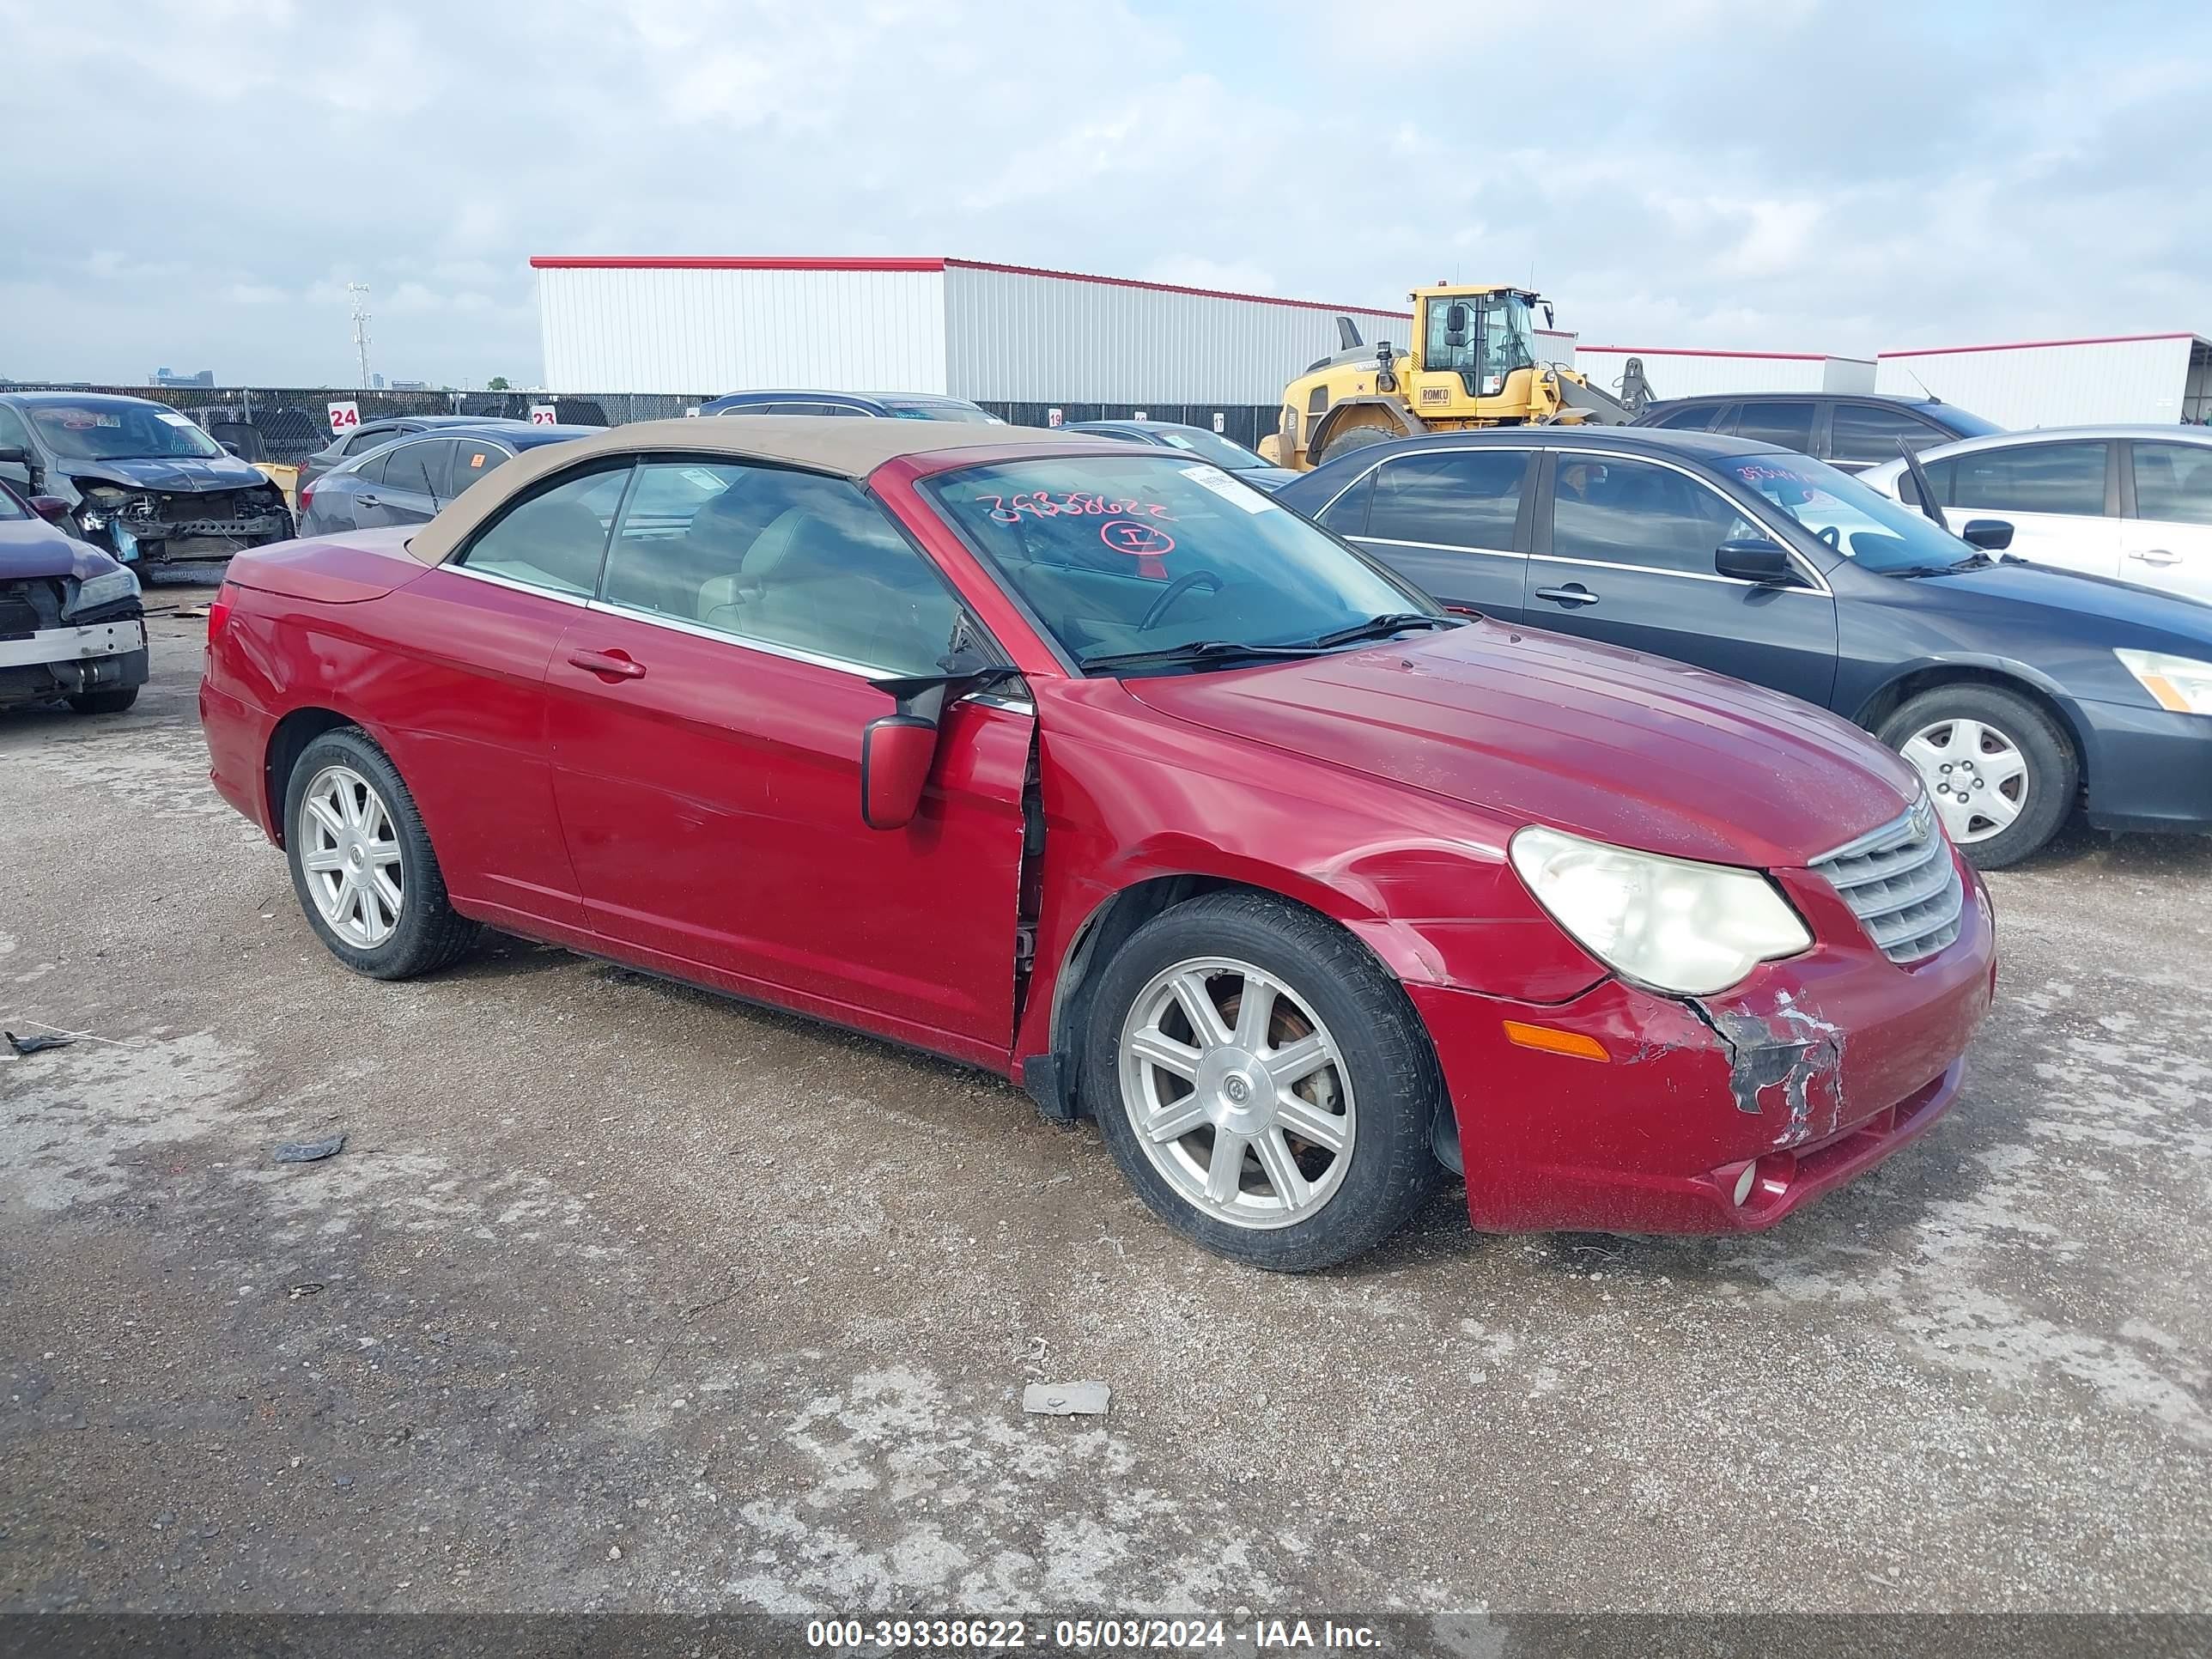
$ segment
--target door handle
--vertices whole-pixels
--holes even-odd
[[[373,507],[380,505],[380,498],[372,493],[362,493],[356,495],[356,505]]]
[[[1589,590],[1579,583],[1571,583],[1565,586],[1535,590],[1537,597],[1571,607],[1594,605],[1599,601],[1600,595]]]
[[[595,674],[610,683],[642,678],[647,672],[644,666],[618,651],[604,652],[577,651],[570,653],[567,659],[569,664]]]
[[[2126,556],[2135,560],[2158,566],[2171,565],[2180,562],[2180,556],[2166,548],[2131,550]]]

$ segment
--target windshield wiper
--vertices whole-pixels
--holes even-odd
[[[1149,650],[1103,654],[1080,659],[1079,665],[1085,671],[1164,665],[1221,661],[1237,659],[1304,658],[1321,653],[1322,647],[1317,645],[1269,646],[1209,639]]]
[[[1984,552],[1978,551],[1966,558],[1948,565],[1915,565],[1890,571],[1887,574],[1906,578],[1915,578],[1942,575],[1990,567],[1998,562]]]
[[[1368,639],[1385,639],[1396,633],[1417,627],[1439,629],[1462,625],[1462,618],[1436,616],[1426,613],[1386,613],[1318,636],[1313,642],[1317,647],[1328,647]]]

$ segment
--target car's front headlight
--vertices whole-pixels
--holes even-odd
[[[1706,995],[1740,982],[1759,962],[1793,956],[1813,945],[1810,931],[1768,878],[1759,872],[1633,851],[1538,826],[1527,826],[1512,836],[1509,853],[1514,866],[1544,909],[1584,948],[1626,978],[1679,995]]]
[[[74,602],[64,614],[73,616],[136,597],[142,592],[137,577],[129,568],[118,568],[91,578],[80,584]]]
[[[2142,650],[2117,648],[2114,655],[2161,707],[2170,711],[2212,715],[2212,663]]]

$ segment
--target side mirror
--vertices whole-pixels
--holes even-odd
[[[1468,321],[1468,309],[1463,304],[1455,302],[1447,307],[1444,319],[1446,330],[1451,334],[1461,334],[1466,330]]]
[[[938,744],[937,722],[915,714],[896,713],[875,719],[863,731],[860,762],[861,811],[864,821],[872,830],[893,830],[906,827],[918,812]]]
[[[1719,574],[1765,586],[1785,586],[1794,583],[1795,573],[1785,548],[1766,538],[1753,538],[1723,542],[1715,551],[1715,568]]]
[[[11,465],[21,467],[33,480],[38,477],[40,470],[27,451],[18,447],[0,447],[0,466]]]
[[[2014,527],[2010,522],[1993,520],[1973,520],[1966,524],[1961,533],[1962,539],[1975,547],[1993,552],[2002,551],[2010,546],[2014,536]]]
[[[70,527],[69,503],[60,498],[47,495],[35,495],[28,498],[28,505],[42,518],[58,527],[66,529]]]

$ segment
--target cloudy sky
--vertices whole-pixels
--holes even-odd
[[[1957,0],[1938,6],[1793,0],[1588,0],[1567,5],[1119,0],[532,0],[528,4],[264,0],[0,0],[10,136],[0,195],[0,375],[137,382],[160,364],[246,384],[341,384],[352,377],[346,283],[371,285],[373,366],[390,376],[465,385],[540,371],[532,253],[947,254],[1365,304],[1395,304],[1416,281],[1536,280],[1587,343],[1856,352],[1905,345],[2212,326],[2212,224],[2203,161],[2212,105],[2212,6]]]

